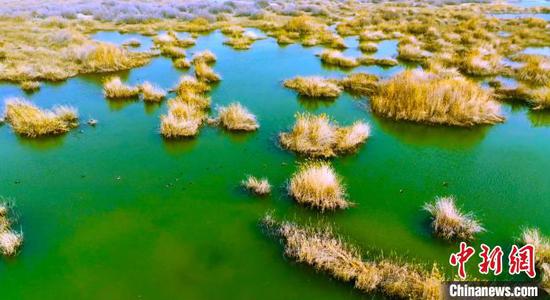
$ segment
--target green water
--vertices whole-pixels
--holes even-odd
[[[282,80],[298,75],[343,76],[343,70],[325,68],[314,55],[321,48],[295,45],[280,47],[271,39],[256,42],[249,51],[236,51],[222,44],[223,38],[219,33],[199,37],[197,45],[188,52],[210,48],[219,58],[214,68],[224,79],[211,93],[214,105],[222,105],[238,100],[258,116],[261,127],[258,132],[243,134],[230,133],[216,128],[204,127],[196,139],[166,142],[159,134],[159,116],[166,111],[166,105],[145,105],[141,102],[109,102],[102,97],[101,76],[80,76],[59,84],[45,84],[39,92],[27,96],[14,84],[0,84],[0,97],[26,96],[42,107],[68,103],[79,108],[83,124],[65,136],[34,140],[17,137],[6,124],[0,128],[0,194],[15,200],[26,242],[17,258],[0,258],[0,289],[3,299],[331,299],[373,298],[353,291],[352,287],[284,258],[281,246],[261,232],[256,222],[269,210],[281,218],[296,218],[302,222],[321,220],[333,224],[339,233],[363,249],[387,254],[395,253],[408,259],[426,263],[437,262],[453,273],[447,263],[450,252],[457,246],[438,241],[431,236],[422,204],[438,195],[456,195],[459,203],[468,210],[475,211],[489,231],[478,236],[478,242],[508,247],[524,225],[533,225],[550,235],[550,211],[548,170],[550,166],[550,116],[543,112],[532,113],[524,106],[502,106],[508,121],[495,126],[464,129],[426,126],[380,119],[369,112],[366,101],[344,94],[333,102],[318,102],[301,99],[281,85]],[[285,193],[284,186],[300,158],[278,147],[276,134],[292,126],[296,111],[325,112],[344,125],[361,118],[371,123],[373,135],[357,154],[334,159],[334,166],[347,185],[350,198],[357,205],[349,210],[322,215],[297,206]],[[156,58],[149,65],[119,74],[131,85],[147,79],[166,88],[173,86],[183,72],[174,69],[168,59]],[[268,177],[275,188],[273,194],[264,200],[251,197],[237,186],[246,174]],[[396,73],[404,67],[384,68],[372,66],[356,68],[386,77]],[[83,123],[89,118],[99,119],[95,129]]]

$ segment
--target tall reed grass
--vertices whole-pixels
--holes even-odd
[[[229,130],[242,131],[253,131],[259,128],[259,125],[257,121],[256,116],[249,112],[247,108],[238,103],[237,101],[226,106],[222,106],[217,108],[218,117],[209,121],[213,124],[218,124]]]
[[[454,197],[437,197],[433,203],[426,203],[423,208],[432,215],[432,226],[436,235],[447,240],[470,240],[474,238],[475,234],[485,231],[481,224],[475,218],[472,213],[464,213],[456,206]]]
[[[288,187],[289,193],[299,204],[313,208],[318,209],[323,212],[327,210],[344,209],[349,207],[353,204],[348,201],[344,186],[340,178],[328,162],[316,161],[309,161],[299,166],[299,169],[292,176],[289,182]]]
[[[361,121],[356,121],[353,125],[345,127],[340,127],[330,120],[329,116],[325,114],[317,115],[305,114],[296,114],[296,121],[292,129],[288,132],[280,133],[279,138],[282,146],[290,150],[313,157],[333,157],[339,154],[353,152],[362,144],[363,144],[370,135],[370,129],[369,125]]]
[[[382,83],[377,93],[371,97],[370,103],[374,112],[381,115],[392,119],[459,126],[471,126],[481,124],[492,124],[505,121],[500,111],[500,106],[494,100],[490,92],[483,89],[477,84],[467,79],[460,77],[447,78],[420,71],[405,71]]]
[[[57,135],[65,133],[78,125],[78,113],[75,108],[68,106],[56,106],[51,110],[40,109],[32,103],[22,98],[10,98],[5,101],[5,119],[11,126],[16,133],[31,138],[48,135]]]
[[[317,76],[303,77],[299,76],[294,78],[290,79],[284,81],[284,86],[295,90],[301,95],[309,97],[317,97],[334,98],[339,96],[342,90],[337,84],[335,80],[325,79]]]
[[[5,256],[13,256],[17,254],[23,242],[23,235],[21,232],[17,232],[12,229],[13,219],[13,214],[12,209],[10,204],[0,197],[0,252]]]
[[[310,226],[301,226],[295,223],[286,221],[279,222],[268,214],[260,221],[269,233],[279,238],[283,244],[285,255],[301,263],[311,266],[317,270],[328,274],[338,280],[351,283],[360,291],[367,293],[379,293],[393,299],[420,299],[437,300],[443,298],[443,289],[442,285],[444,277],[435,264],[430,271],[421,266],[410,263],[402,263],[386,258],[380,257],[364,260],[358,248],[345,242],[341,238],[334,234],[331,228],[327,226],[314,227]]]

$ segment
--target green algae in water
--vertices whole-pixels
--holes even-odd
[[[420,208],[437,195],[455,195],[460,206],[476,213],[487,229],[474,244],[502,245],[506,251],[523,226],[538,226],[544,233],[550,234],[548,169],[550,165],[550,122],[545,114],[529,112],[527,107],[502,106],[508,121],[502,124],[465,129],[429,126],[378,118],[365,108],[365,102],[344,93],[334,102],[301,101],[294,92],[282,87],[282,81],[299,75],[343,76],[351,71],[324,68],[315,54],[323,48],[294,45],[280,47],[271,39],[256,41],[249,51],[236,51],[222,44],[224,37],[216,32],[199,37],[190,53],[210,48],[218,57],[213,69],[224,78],[210,93],[214,106],[239,101],[258,117],[261,127],[254,133],[232,133],[205,126],[194,140],[166,141],[159,135],[159,116],[167,111],[166,103],[150,106],[138,101],[117,102],[104,99],[100,81],[108,75],[89,75],[72,78],[61,84],[44,84],[40,91],[27,96],[16,85],[0,84],[0,98],[25,95],[43,108],[66,103],[79,107],[81,127],[63,136],[32,140],[16,137],[7,124],[0,128],[0,194],[15,199],[26,243],[18,257],[0,260],[2,299],[52,299],[67,298],[90,299],[221,299],[328,299],[373,298],[309,268],[284,259],[279,245],[260,231],[258,221],[268,211],[274,210],[278,218],[296,219],[300,222],[323,220],[333,224],[341,234],[362,249],[394,254],[423,263],[438,262],[450,275],[455,271],[448,266],[448,257],[458,247],[432,238],[427,216]],[[362,118],[372,125],[372,136],[358,153],[334,159],[332,164],[343,179],[355,207],[345,211],[322,215],[300,207],[286,195],[285,183],[303,158],[281,149],[276,142],[277,133],[293,126],[295,112],[327,113],[344,125]],[[165,88],[171,88],[185,72],[174,69],[169,59],[158,57],[146,66],[118,74],[131,85],[147,80]],[[248,174],[269,178],[274,187],[271,197],[258,199],[243,191],[238,184]],[[402,70],[402,66],[388,69],[360,66],[351,72],[367,71],[385,77]],[[88,118],[99,119],[96,128],[84,124]],[[471,275],[476,270],[477,262],[473,258],[468,265]]]

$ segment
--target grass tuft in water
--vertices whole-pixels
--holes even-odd
[[[146,81],[140,85],[139,89],[142,95],[142,99],[147,102],[159,102],[163,100],[166,95],[166,92],[161,88],[152,84]]]
[[[344,56],[340,51],[334,50],[324,50],[319,56],[322,62],[326,64],[331,65],[338,66],[344,68],[350,68],[355,67],[359,65],[359,62],[354,58]]]
[[[271,191],[271,186],[269,182],[266,178],[262,178],[260,179],[253,176],[247,176],[247,178],[241,182],[241,185],[250,191],[257,195],[261,196],[269,194]]]
[[[16,255],[23,242],[23,233],[14,231],[11,227],[13,223],[12,216],[11,206],[0,197],[0,251],[3,255],[8,256],[12,256]]]
[[[355,151],[362,144],[363,144],[370,135],[370,126],[362,121],[356,121],[353,125],[345,127],[340,127],[336,124],[332,122],[326,114],[317,115],[305,114],[296,114],[296,121],[291,131],[281,133],[279,136],[282,146],[292,151],[314,157],[333,157],[340,153],[347,153]]]
[[[124,84],[118,76],[109,78],[104,81],[103,88],[103,92],[105,97],[111,99],[128,98],[137,97],[140,91],[140,88]]]
[[[342,90],[337,84],[335,80],[325,79],[321,77],[314,76],[306,77],[301,77],[300,76],[290,79],[284,81],[284,86],[295,90],[301,95],[309,97],[317,97],[334,98],[339,96]]]
[[[423,208],[432,215],[432,226],[436,235],[447,240],[469,240],[473,239],[475,234],[485,231],[485,230],[475,218],[472,213],[463,213],[456,206],[454,197],[437,197],[434,203],[426,203]]]
[[[46,110],[38,108],[32,103],[24,99],[18,98],[8,98],[5,107],[6,120],[11,126],[16,133],[24,136],[33,138],[46,135],[57,135],[65,133],[78,125],[78,113],[75,108],[68,106],[57,106],[50,110]]]
[[[298,170],[292,176],[288,185],[288,192],[299,204],[313,208],[318,209],[323,212],[327,210],[344,209],[349,207],[353,204],[347,200],[345,189],[340,178],[328,162],[318,161],[309,161],[299,166]]]
[[[216,124],[221,126],[229,130],[242,131],[253,131],[259,128],[259,124],[258,123],[255,115],[248,111],[248,109],[237,102],[230,104],[227,106],[218,107],[217,111],[218,113],[218,117],[209,121],[212,124]]]
[[[195,73],[196,76],[198,80],[209,83],[217,82],[221,80],[221,78],[206,62],[202,61],[196,61],[194,65]]]

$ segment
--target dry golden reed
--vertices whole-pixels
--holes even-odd
[[[436,235],[447,240],[470,240],[474,238],[475,234],[485,231],[481,224],[475,218],[472,213],[464,213],[456,206],[454,197],[437,197],[434,203],[426,203],[423,208],[432,215],[432,226]]]
[[[266,178],[262,178],[260,179],[253,176],[247,176],[247,178],[241,182],[241,185],[255,194],[261,196],[269,194],[271,191],[271,186],[269,182]]]
[[[256,118],[248,109],[237,102],[229,104],[228,106],[222,106],[217,109],[218,114],[217,118],[210,121],[210,123],[219,125],[229,130],[242,131],[253,131],[259,128],[259,125]]]
[[[354,284],[355,288],[366,293],[380,293],[390,298],[407,299],[421,299],[436,300],[441,299],[443,291],[442,284],[445,279],[435,264],[430,271],[426,270],[421,266],[409,263],[399,263],[393,260],[380,258],[365,261],[357,248],[345,242],[333,233],[331,228],[327,226],[316,227],[308,226],[302,226],[288,221],[278,222],[268,213],[262,220],[262,225],[272,234],[281,239],[286,256],[313,267],[317,270],[328,274],[336,279]]]
[[[288,185],[288,192],[299,204],[324,211],[326,210],[345,209],[352,205],[347,199],[345,189],[340,178],[329,163],[320,161],[309,161],[299,166],[299,169],[292,176]]]
[[[371,97],[370,105],[375,113],[392,119],[459,126],[471,126],[479,124],[492,124],[501,122],[505,119],[501,114],[499,104],[494,101],[490,92],[483,89],[476,83],[462,77],[445,78],[432,73],[428,73],[421,71],[405,71],[382,83],[377,93]]]
[[[46,135],[57,135],[65,133],[78,125],[78,114],[75,108],[68,106],[56,106],[51,110],[40,109],[32,103],[22,98],[8,98],[5,103],[5,119],[11,126],[16,133],[24,136],[33,138]]]
[[[353,125],[345,127],[340,127],[330,120],[326,114],[316,115],[312,115],[308,113],[300,114],[296,114],[296,121],[292,129],[288,132],[280,133],[279,138],[282,146],[290,150],[313,157],[333,157],[341,153],[347,153],[355,151],[361,144],[363,144],[370,135],[370,126],[362,121],[356,121]]]
[[[335,80],[325,79],[317,76],[303,77],[299,76],[294,78],[290,79],[284,81],[284,86],[291,89],[296,90],[300,95],[310,97],[317,97],[334,98],[339,96],[342,90],[338,85]]]

